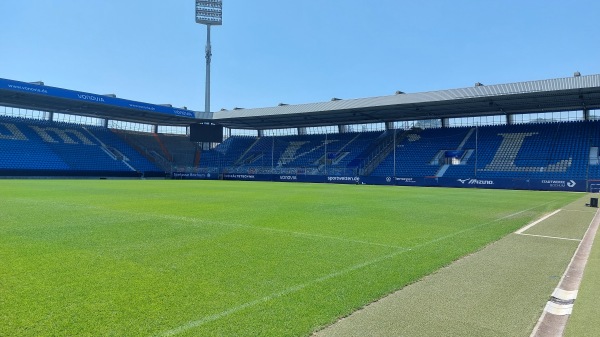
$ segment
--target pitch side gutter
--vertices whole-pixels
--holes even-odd
[[[559,285],[552,294],[547,304],[530,337],[563,336],[567,321],[572,312],[573,307],[583,275],[584,270],[590,254],[595,236],[600,223],[600,210],[597,210],[593,219],[560,281]]]

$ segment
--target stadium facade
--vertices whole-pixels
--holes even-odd
[[[478,83],[474,87],[419,93],[398,93],[388,96],[345,100],[335,98],[327,102],[248,109],[235,109],[209,113],[121,99],[113,95],[101,95],[0,78],[0,176],[170,177],[181,179],[220,179],[428,186],[468,187],[582,191],[597,191],[600,187],[600,120],[600,75],[581,76],[576,73],[573,77],[487,86]],[[190,125],[199,123],[224,126],[224,141],[217,143],[196,143],[189,140]]]

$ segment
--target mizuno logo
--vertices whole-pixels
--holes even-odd
[[[457,179],[457,181],[461,182],[462,185],[467,184],[486,185],[494,185],[494,181],[490,180],[484,180],[472,179],[468,178],[470,179]]]

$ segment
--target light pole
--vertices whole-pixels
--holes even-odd
[[[206,61],[206,73],[205,96],[205,112],[210,114],[210,66],[212,54],[210,38],[211,25],[222,25],[222,0],[196,0],[196,4],[195,13],[196,23],[207,25],[207,43],[205,51]]]

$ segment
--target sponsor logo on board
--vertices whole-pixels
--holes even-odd
[[[357,184],[360,180],[360,178],[358,177],[343,177],[333,176],[329,176],[327,177],[328,181],[346,181],[357,182]]]
[[[224,175],[224,178],[229,179],[255,179],[255,177],[254,175],[240,174],[228,174]]]
[[[79,94],[77,95],[79,99],[91,101],[98,102],[105,102],[105,99],[102,97],[91,95],[83,94]]]
[[[414,184],[418,182],[412,178],[396,177],[395,180],[403,183],[407,183]]]
[[[23,91],[36,92],[34,93],[48,94],[48,91],[45,89],[32,87],[26,86],[21,86],[8,84],[8,86],[9,88]]]
[[[492,180],[485,180],[466,178],[468,179],[457,179],[461,184],[465,185],[494,185],[494,181]]]
[[[541,180],[542,184],[548,185],[550,187],[558,187],[562,188],[567,187],[572,188],[576,186],[578,184],[573,180],[568,180],[570,181],[562,180]]]

